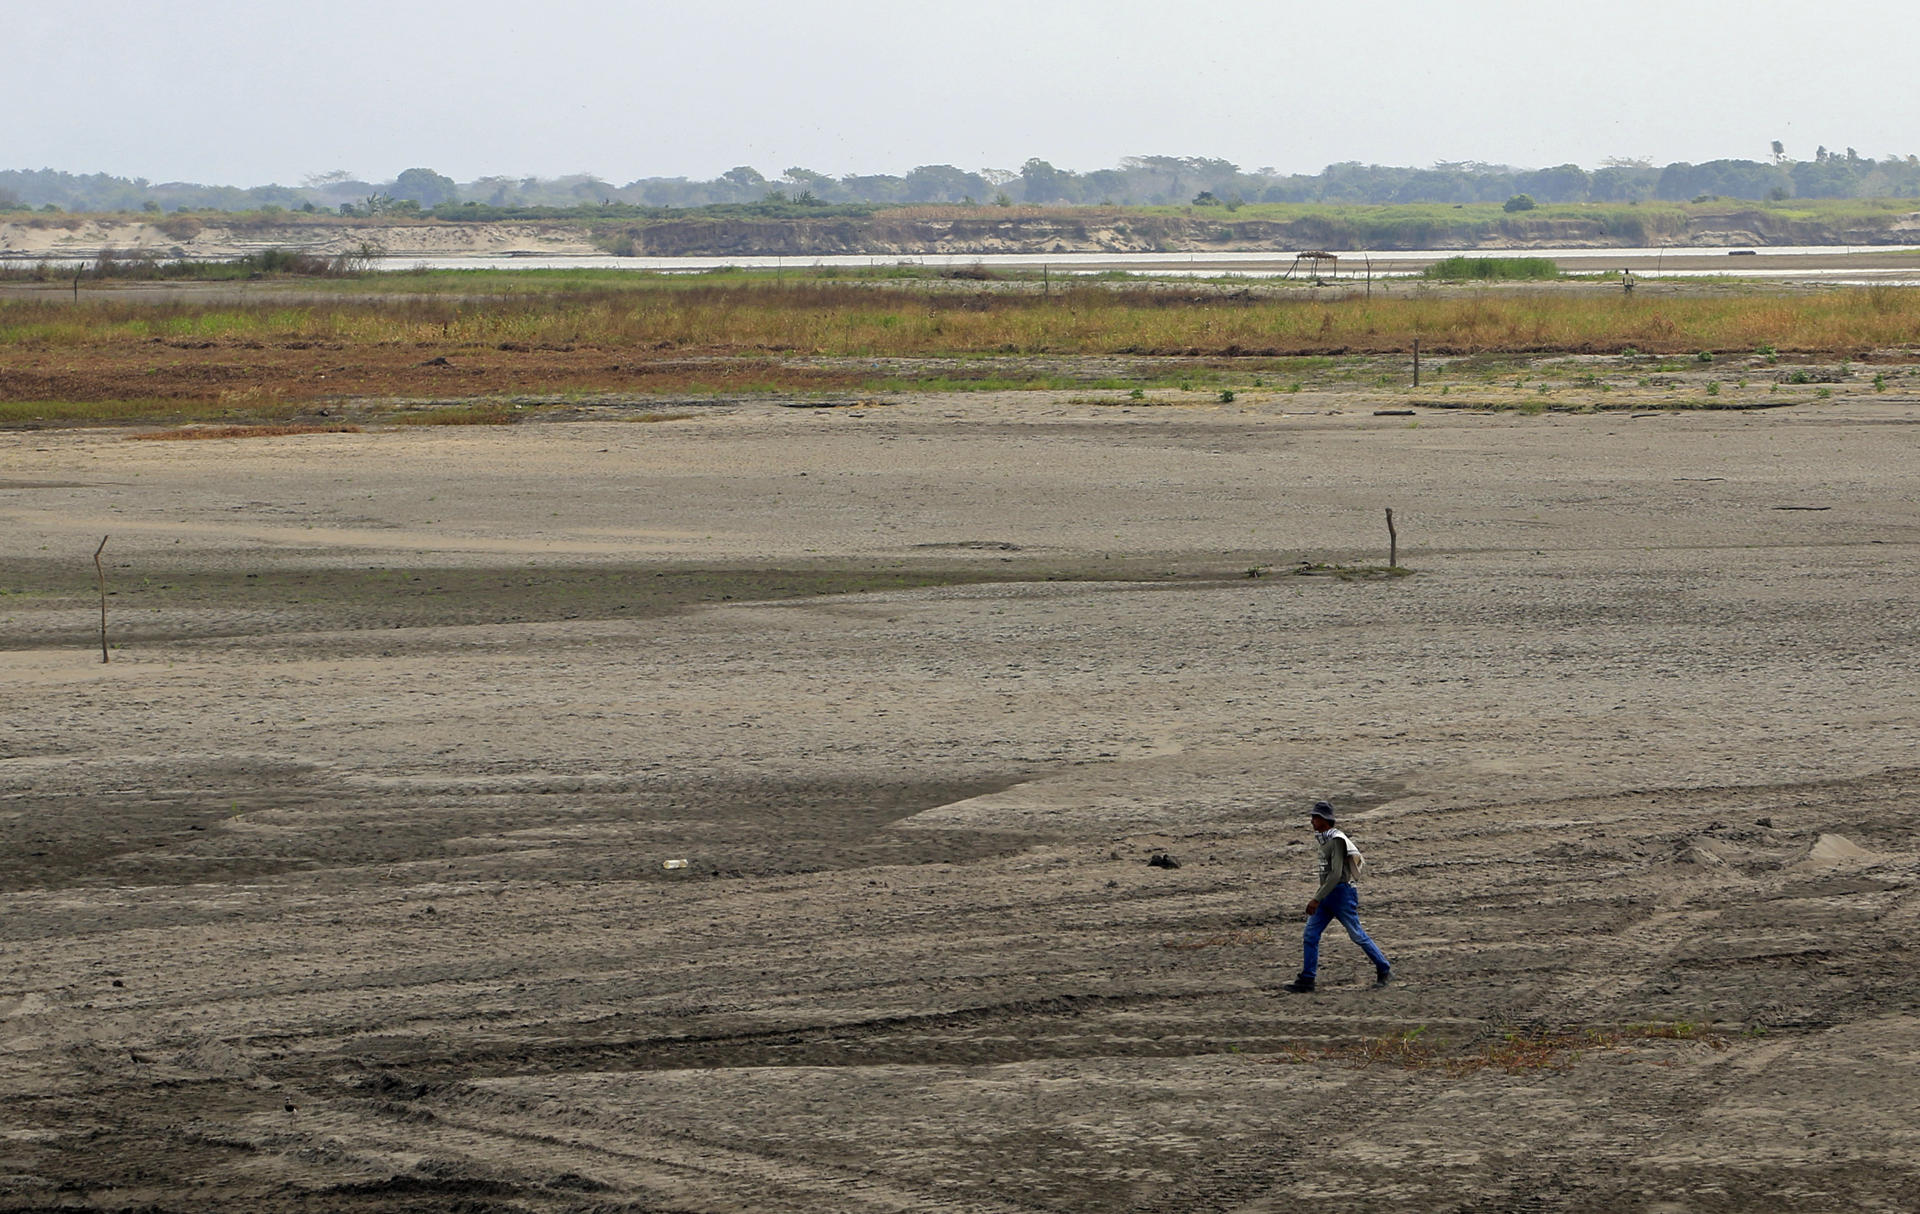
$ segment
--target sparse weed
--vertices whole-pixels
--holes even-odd
[[[128,435],[133,440],[190,440],[276,437],[328,433],[360,433],[362,429],[359,425],[342,423],[334,425],[313,424],[202,426],[187,427]]]
[[[453,405],[395,414],[383,419],[390,424],[412,426],[512,425],[521,417],[511,406],[494,404],[473,404],[469,405]]]

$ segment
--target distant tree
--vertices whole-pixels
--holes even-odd
[[[734,166],[714,181],[715,198],[735,202],[753,202],[763,197],[768,188],[768,180],[752,166]]]
[[[1677,200],[1705,197],[1723,197],[1755,200],[1768,198],[1775,189],[1788,189],[1793,180],[1782,166],[1746,160],[1719,160],[1696,165],[1679,162],[1667,166],[1659,175],[1655,196],[1662,199]]]
[[[1125,174],[1119,170],[1103,169],[1088,173],[1082,176],[1083,197],[1089,200],[1101,200],[1103,205],[1110,205],[1116,200],[1128,198]]]
[[[1120,165],[1127,183],[1122,195],[1134,203],[1162,204],[1173,203],[1189,197],[1187,159],[1167,156],[1124,157]]]
[[[514,204],[519,198],[519,182],[515,179],[503,176],[481,177],[470,184],[465,192],[479,201],[494,206],[504,206]]]
[[[1788,169],[1796,196],[1803,198],[1843,198],[1859,196],[1871,176],[1865,171],[1872,162],[1854,162],[1827,153],[1812,162],[1796,162]]]
[[[441,204],[458,200],[458,186],[452,179],[427,168],[411,168],[399,174],[387,192],[393,199],[416,202],[421,208],[430,208]]]
[[[909,202],[956,202],[968,197],[985,196],[989,191],[988,183],[981,175],[967,172],[951,165],[921,165],[908,172],[903,179],[903,200]]]
[[[896,204],[906,201],[904,178],[892,175],[849,175],[841,178],[839,183],[841,197],[848,201]]]
[[[1482,172],[1461,166],[1439,165],[1432,170],[1407,172],[1387,196],[1388,201],[1399,203],[1443,202],[1460,203],[1502,200],[1514,193],[1511,177],[1504,169]],[[1392,171],[1376,169],[1383,177]],[[1364,193],[1369,200],[1376,195]]]
[[[1653,196],[1659,173],[1649,166],[1608,166],[1595,171],[1590,177],[1589,200],[1602,202],[1636,202]]]
[[[1065,175],[1047,161],[1032,157],[1023,165],[1020,175],[1022,186],[1022,196],[1025,202],[1042,204],[1064,200],[1068,193],[1065,182]]]
[[[54,207],[65,212],[240,211],[279,207],[364,214],[393,212],[403,203],[449,215],[457,203],[467,218],[484,218],[475,208],[646,206],[668,208],[761,204],[776,189],[787,199],[806,194],[812,204],[998,202],[1205,205],[1207,196],[1230,209],[1238,199],[1285,203],[1503,203],[1523,194],[1542,205],[1581,202],[1636,202],[1651,199],[1911,198],[1920,195],[1920,156],[1891,156],[1877,162],[1848,147],[1796,161],[1776,139],[1762,158],[1655,167],[1644,158],[1611,157],[1591,172],[1571,164],[1529,170],[1475,161],[1444,162],[1421,168],[1340,162],[1313,174],[1284,174],[1268,168],[1247,172],[1224,160],[1199,157],[1128,157],[1117,167],[1078,174],[1033,157],[1018,172],[988,167],[971,173],[951,165],[923,165],[903,175],[852,175],[839,178],[797,166],[773,182],[750,166],[736,166],[714,179],[646,178],[618,187],[586,174],[551,179],[488,177],[462,185],[428,168],[411,169],[385,184],[354,179],[345,169],[313,174],[298,188],[269,185],[246,188],[56,171],[0,169],[0,207]],[[1319,238],[1330,248],[1357,234],[1330,230]]]
[[[563,186],[570,205],[594,205],[608,203],[617,191],[610,183],[591,175],[575,175],[554,184]]]
[[[815,201],[829,197],[835,188],[836,183],[834,179],[826,174],[795,165],[784,170],[782,178],[800,193],[811,194]]]
[[[1517,191],[1547,202],[1558,203],[1582,202],[1587,200],[1591,184],[1590,176],[1577,165],[1564,164],[1559,166],[1514,174],[1514,181]]]

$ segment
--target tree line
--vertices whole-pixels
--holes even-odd
[[[1217,205],[1231,209],[1250,203],[1427,204],[1506,202],[1522,195],[1538,203],[1876,198],[1920,196],[1920,156],[1872,158],[1820,148],[1811,160],[1792,160],[1778,143],[1766,160],[1729,159],[1658,166],[1639,160],[1612,160],[1593,170],[1570,164],[1532,170],[1477,162],[1439,163],[1422,169],[1341,162],[1314,174],[1284,174],[1270,168],[1246,170],[1224,159],[1140,155],[1111,168],[1079,173],[1031,158],[1018,171],[923,164],[902,175],[833,175],[794,165],[771,177],[750,166],[738,166],[710,180],[650,177],[618,185],[590,174],[551,178],[492,176],[462,183],[428,168],[410,168],[388,181],[368,181],[345,171],[315,174],[298,186],[233,187],[42,170],[0,170],[0,209],[75,212],[269,211],[276,209],[351,215],[430,213],[444,217],[497,217],[536,209],[614,207],[645,209],[751,206],[759,213],[919,204],[1000,205]]]

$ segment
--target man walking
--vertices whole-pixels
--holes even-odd
[[[1388,984],[1392,968],[1386,957],[1362,928],[1358,914],[1358,892],[1353,882],[1362,862],[1358,848],[1336,826],[1335,810],[1327,801],[1316,802],[1309,818],[1318,842],[1321,883],[1313,899],[1307,905],[1308,919],[1304,934],[1302,970],[1296,979],[1282,988],[1291,993],[1309,993],[1315,989],[1320,937],[1330,922],[1338,920],[1352,940],[1363,949],[1376,967],[1375,988]]]

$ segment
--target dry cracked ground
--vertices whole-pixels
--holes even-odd
[[[1917,971],[1920,402],[1852,395],[1758,413],[1380,415],[1333,392],[1173,408],[1098,406],[1055,395],[916,396],[847,410],[730,403],[650,426],[612,420],[158,444],[106,430],[0,434],[0,1210],[954,1212],[1401,1210],[1911,1210],[1920,1199],[1920,976]],[[1361,910],[1397,968],[1384,990],[1336,928],[1314,996],[1287,996],[1312,877],[1303,807],[1330,796],[1370,858]],[[102,663],[94,550],[102,538],[110,659]],[[1391,506],[1405,576],[1382,576]]]

